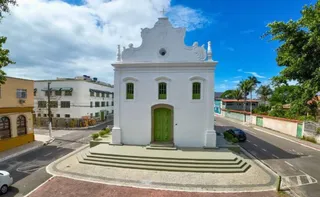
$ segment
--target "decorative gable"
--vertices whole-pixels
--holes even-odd
[[[125,48],[120,55],[120,48],[118,45],[118,61],[127,62],[193,62],[202,62],[206,60],[207,55],[204,46],[205,45],[199,46],[197,42],[194,42],[193,46],[185,46],[184,40],[186,32],[186,28],[174,28],[167,18],[163,17],[158,20],[155,24],[153,28],[143,28],[141,32],[142,44],[138,47],[134,47],[133,44],[129,44],[129,48]]]

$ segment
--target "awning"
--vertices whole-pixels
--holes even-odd
[[[52,91],[73,91],[73,88],[67,87],[53,87],[49,89]],[[48,88],[44,88],[44,89],[41,90],[43,91],[48,91]]]
[[[105,93],[108,94],[112,94],[112,92],[105,91],[94,89],[89,89],[90,92]]]

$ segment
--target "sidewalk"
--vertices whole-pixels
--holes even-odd
[[[298,138],[278,132],[273,130],[255,125],[249,124],[243,124],[243,122],[233,119],[219,116],[221,117],[220,118],[227,120],[228,120],[235,123],[240,124],[245,127],[249,127],[259,131],[267,133],[271,135],[277,136],[277,137],[285,139],[289,141],[297,143],[303,146],[305,146],[315,150],[320,151],[320,144],[316,144],[308,141],[302,140]]]
[[[106,120],[108,121],[104,121],[92,126],[84,127],[75,127],[71,128],[69,127],[61,128],[63,127],[59,128],[52,128],[52,132],[56,131],[57,130],[82,130],[87,129],[94,128],[101,125],[114,121],[112,120]],[[48,127],[40,127],[38,128],[33,128],[36,130],[48,130]]]

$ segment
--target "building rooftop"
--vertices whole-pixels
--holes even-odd
[[[57,77],[56,79],[50,80],[35,80],[35,82],[46,82],[51,81],[49,82],[58,81],[85,81],[91,83],[98,84],[104,86],[111,87],[111,88],[115,87],[111,84],[100,81],[98,81],[98,78],[91,78],[90,76],[84,75],[83,76],[79,76],[72,78],[63,78]]]

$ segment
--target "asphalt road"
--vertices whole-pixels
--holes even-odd
[[[245,131],[247,135],[247,141],[243,143],[239,143],[241,147],[242,147],[268,165],[272,169],[282,176],[282,183],[281,188],[289,191],[293,196],[310,197],[320,197],[320,184],[317,182],[320,181],[320,152],[300,145],[296,143],[262,132],[260,129],[249,128],[241,124],[235,123],[219,117],[216,117],[216,130],[220,132],[232,128],[239,128]]]
[[[110,122],[90,129],[84,130],[78,130],[69,134],[65,135],[61,137],[57,137],[54,142],[46,146],[41,147],[32,151],[2,162],[0,164],[0,169],[5,170],[10,172],[14,180],[14,184],[10,187],[9,192],[2,197],[18,197],[23,196],[27,194],[38,186],[52,176],[46,172],[45,167],[52,162],[86,144],[88,144],[91,138],[90,135],[95,132],[99,131],[107,125],[113,124]]]

